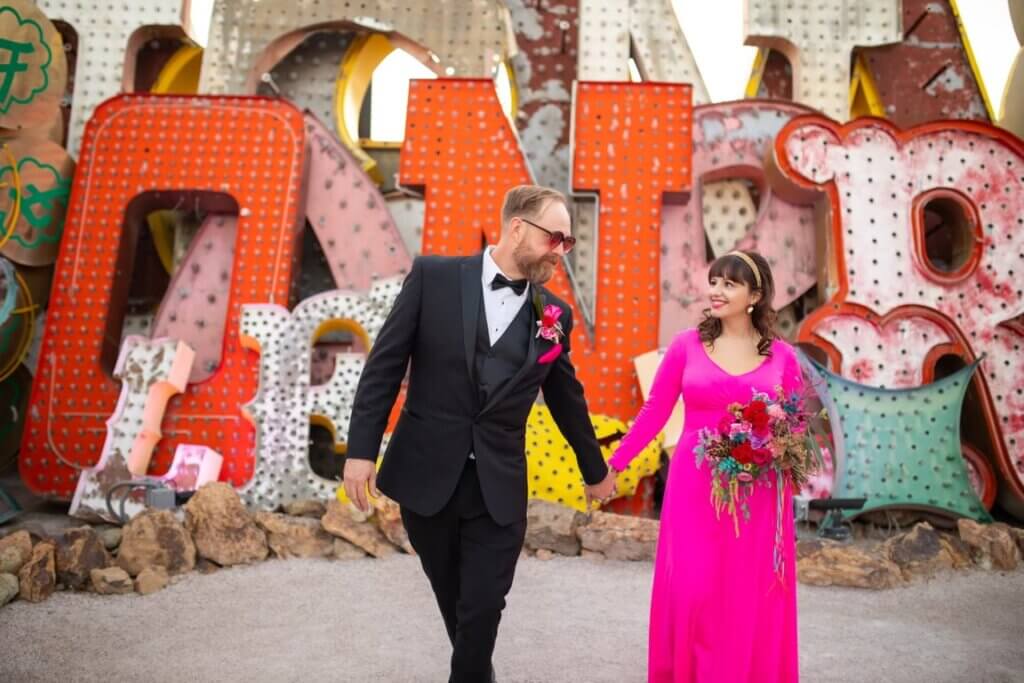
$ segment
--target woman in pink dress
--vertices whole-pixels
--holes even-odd
[[[677,334],[660,365],[647,400],[609,464],[620,472],[662,429],[681,395],[685,408],[685,426],[671,462],[661,514],[650,615],[648,680],[652,682],[749,683],[793,682],[798,680],[797,619],[792,491],[785,485],[780,512],[776,487],[758,480],[747,497],[750,518],[740,517],[738,537],[732,516],[725,511],[718,515],[711,500],[711,474],[706,461],[698,467],[694,453],[701,428],[715,429],[731,403],[749,403],[754,389],[772,394],[779,384],[788,392],[799,389],[803,381],[794,348],[777,338],[772,300],[775,285],[766,259],[753,252],[732,252],[714,261],[709,272],[709,306],[699,327]],[[776,571],[775,559],[778,513],[782,513],[781,567]]]

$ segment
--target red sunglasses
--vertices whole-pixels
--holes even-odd
[[[565,253],[571,252],[577,241],[574,236],[564,234],[560,231],[551,231],[525,218],[519,217],[524,222],[547,233],[549,237],[549,245],[552,250],[562,245]]]

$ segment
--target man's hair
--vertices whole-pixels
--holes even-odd
[[[502,210],[502,225],[507,225],[511,218],[518,216],[529,218],[536,218],[550,201],[558,201],[569,210],[568,201],[564,194],[554,189],[536,185],[520,185],[512,188],[505,194]]]

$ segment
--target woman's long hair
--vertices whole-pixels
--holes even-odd
[[[762,295],[757,302],[751,315],[752,322],[760,337],[757,347],[760,355],[770,357],[772,341],[779,337],[776,327],[777,315],[772,305],[775,289],[773,278],[769,264],[759,253],[745,250],[743,253],[751,259],[758,268],[762,286],[757,286],[755,275],[744,259],[734,254],[726,254],[716,259],[711,265],[708,276],[710,282],[711,278],[719,277],[747,284],[752,292],[758,292]],[[704,344],[713,347],[715,340],[721,336],[723,327],[721,320],[712,316],[710,309],[703,309],[704,318],[698,325],[699,337]]]

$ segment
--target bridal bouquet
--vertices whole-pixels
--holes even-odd
[[[699,434],[699,441],[694,451],[698,467],[707,460],[712,473],[711,499],[718,514],[726,508],[733,518],[735,531],[739,536],[739,515],[749,521],[750,514],[746,499],[753,487],[760,482],[777,489],[776,569],[781,571],[781,545],[783,490],[787,481],[797,492],[822,465],[820,452],[815,441],[807,432],[813,415],[806,410],[803,397],[797,392],[786,393],[777,385],[774,396],[755,390],[748,404],[732,404],[715,429],[703,428]]]

